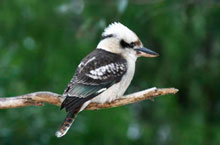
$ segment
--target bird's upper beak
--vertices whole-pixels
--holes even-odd
[[[147,48],[143,47],[144,48],[136,48],[135,50],[137,51],[137,55],[139,56],[150,57],[155,57],[159,56],[159,54]]]

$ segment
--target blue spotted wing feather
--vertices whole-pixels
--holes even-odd
[[[79,109],[86,101],[90,100],[98,95],[113,85],[113,84],[118,83],[126,72],[127,68],[127,64],[124,58],[120,55],[114,54],[100,49],[96,49],[85,58],[82,61],[78,67],[75,74],[73,78],[69,84],[63,95],[64,96],[66,97],[61,106],[61,109],[65,108],[67,112],[71,111],[72,110]]]

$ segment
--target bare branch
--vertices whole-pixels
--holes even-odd
[[[64,98],[60,95],[55,93],[44,91],[46,92],[36,92],[24,95],[12,97],[8,97],[0,98],[0,109],[5,109],[21,107],[30,106],[42,106],[44,102],[45,103],[53,104],[59,106],[60,106]],[[162,95],[174,94],[178,92],[178,89],[172,88],[163,88],[159,89],[154,87],[149,89],[138,92],[124,96],[111,102],[102,104],[96,103],[91,103],[87,106],[86,110],[96,110],[106,108],[118,107],[124,105],[150,99],[151,101],[154,97]]]

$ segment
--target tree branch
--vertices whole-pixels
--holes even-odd
[[[60,106],[64,98],[60,95],[55,93],[43,91],[41,92],[36,92],[24,95],[19,96],[11,97],[0,98],[0,109],[5,109],[21,107],[30,106],[43,106],[43,103],[47,103],[52,104],[59,106]],[[149,89],[134,93],[124,96],[111,102],[102,104],[96,103],[91,103],[87,106],[86,110],[96,110],[106,108],[118,107],[124,105],[133,103],[141,101],[151,99],[149,100],[153,100],[154,97],[162,95],[174,94],[178,92],[178,89],[172,88],[158,88],[154,87]]]

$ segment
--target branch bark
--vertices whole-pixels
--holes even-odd
[[[44,103],[54,104],[55,105],[60,106],[62,102],[65,98],[60,95],[55,93],[44,91],[40,92],[36,92],[24,95],[12,97],[6,97],[0,98],[0,109],[5,109],[21,107],[30,106],[43,106]],[[156,87],[148,89],[138,92],[127,95],[124,96],[111,102],[102,104],[96,103],[91,103],[87,106],[86,110],[96,110],[100,109],[107,108],[117,107],[133,103],[145,100],[153,100],[154,97],[162,95],[175,94],[178,92],[178,89],[172,88],[157,88]]]

